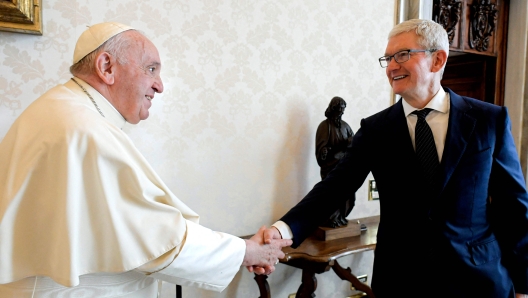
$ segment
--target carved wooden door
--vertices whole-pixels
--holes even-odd
[[[448,33],[450,44],[450,53],[443,78],[442,85],[450,88],[457,93],[475,98],[499,105],[504,105],[504,79],[506,60],[507,27],[508,21],[509,0],[433,0],[433,20],[442,25]]]

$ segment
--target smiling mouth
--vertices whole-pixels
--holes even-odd
[[[399,80],[404,78],[408,76],[405,75],[403,75],[399,76],[393,77],[393,80]]]
[[[146,98],[150,101],[152,101],[153,98],[150,96],[146,96]]]

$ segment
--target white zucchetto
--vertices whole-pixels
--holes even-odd
[[[95,50],[99,47],[105,42],[114,36],[125,31],[130,30],[134,30],[134,28],[120,23],[114,22],[104,22],[106,23],[101,23],[91,26],[81,34],[76,44],[73,57],[73,64],[78,62],[87,55]]]

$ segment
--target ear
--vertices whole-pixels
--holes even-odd
[[[115,80],[115,69],[116,61],[108,52],[102,52],[96,56],[95,63],[95,71],[97,75],[102,81],[108,85],[113,85]]]
[[[431,71],[433,72],[437,72],[441,70],[444,66],[447,61],[447,54],[445,50],[438,50],[433,53],[433,62],[431,67]]]

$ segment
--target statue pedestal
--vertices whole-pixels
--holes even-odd
[[[339,227],[334,228],[326,227],[318,227],[314,234],[318,240],[325,241],[337,239],[342,238],[357,236],[361,234],[361,223],[357,220],[349,220],[347,225]]]

